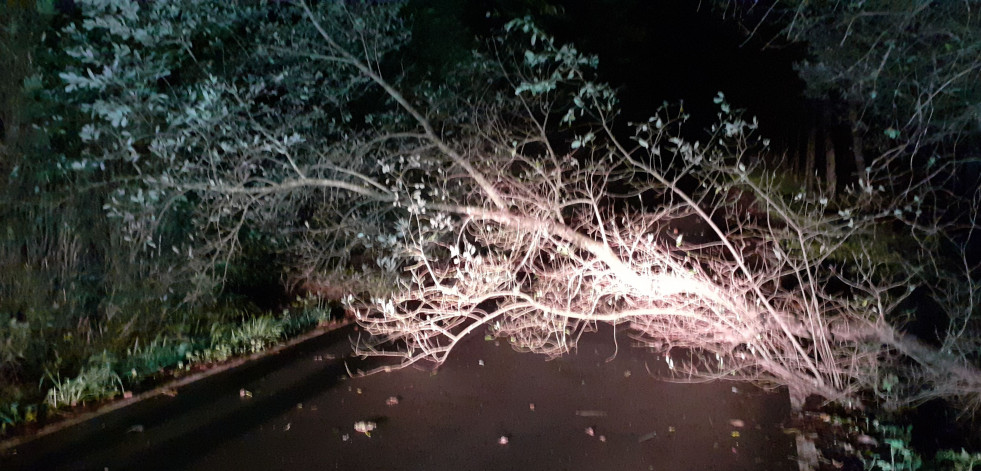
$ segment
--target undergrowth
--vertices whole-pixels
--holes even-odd
[[[933,457],[927,456],[913,446],[913,425],[899,424],[906,421],[897,416],[876,419],[869,414],[856,411],[840,412],[805,412],[801,424],[806,435],[813,437],[823,456],[819,470],[862,468],[867,471],[962,471],[981,470],[981,453],[974,453],[963,450],[938,450]]]
[[[26,351],[28,344],[18,332],[29,329],[13,320],[0,326],[0,358],[7,378],[0,390],[0,438],[9,434],[14,427],[36,423],[64,413],[70,408],[111,399],[150,388],[163,380],[184,374],[199,366],[223,362],[235,357],[260,352],[307,331],[330,319],[330,306],[313,299],[304,299],[278,314],[260,313],[248,308],[227,308],[207,310],[196,313],[184,313],[180,323],[153,335],[135,335],[126,346],[108,339],[99,343],[105,348],[82,362],[69,362],[65,359],[80,356],[80,352],[54,350],[47,361],[27,361]],[[0,320],[11,317],[0,315]]]

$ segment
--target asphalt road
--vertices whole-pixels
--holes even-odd
[[[413,369],[349,379],[344,365],[366,369],[373,365],[349,358],[351,326],[308,340],[292,348],[180,388],[173,397],[160,395],[17,447],[15,453],[0,460],[0,470],[274,470],[748,470],[796,470],[794,439],[781,430],[791,411],[786,393],[767,393],[739,383],[676,384],[657,380],[647,372],[663,370],[664,360],[641,348],[630,348],[624,335],[616,344],[610,328],[583,337],[576,352],[548,362],[543,356],[515,352],[505,343],[486,341],[478,335],[461,345],[437,372]],[[354,429],[357,422],[375,425],[369,436]]]

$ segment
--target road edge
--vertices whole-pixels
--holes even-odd
[[[98,417],[118,410],[212,376],[232,370],[247,363],[272,355],[328,333],[348,326],[353,323],[349,318],[320,327],[316,328],[269,349],[246,356],[237,358],[208,369],[164,383],[154,388],[131,397],[112,401],[95,410],[83,413],[76,416],[47,425],[41,428],[36,432],[29,435],[17,436],[0,441],[0,454],[33,441]]]

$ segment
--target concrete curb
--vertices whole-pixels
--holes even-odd
[[[266,350],[243,357],[237,358],[200,372],[165,383],[153,389],[125,399],[116,400],[104,405],[98,409],[47,425],[31,435],[13,437],[6,440],[0,441],[0,453],[4,453],[11,449],[106,414],[163,394],[167,392],[224,372],[232,370],[249,362],[273,355],[312,339],[333,331],[350,325],[353,321],[346,320],[318,328],[291,339],[286,342]]]

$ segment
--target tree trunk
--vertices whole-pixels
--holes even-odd
[[[853,158],[856,166],[856,179],[863,180],[868,185],[865,158],[864,160],[863,124],[859,121],[858,114],[854,107],[850,107],[848,115],[851,133]]]
[[[801,147],[801,132],[798,130],[792,139],[788,141],[787,150],[786,154],[788,159],[785,164],[789,170],[791,175],[795,177],[801,172],[801,165],[802,167],[800,145]]]
[[[803,171],[803,175],[805,186],[808,190],[813,190],[815,186],[814,181],[815,177],[816,155],[816,137],[817,129],[815,125],[811,125],[808,131],[805,160]]]
[[[836,157],[832,133],[830,129],[823,130],[824,138],[825,168],[825,189],[827,193],[827,197],[831,198],[835,195],[837,179],[836,168]]]

